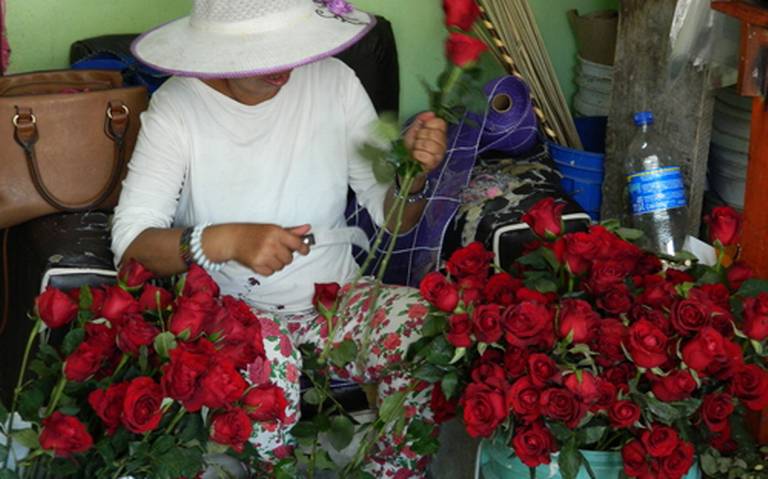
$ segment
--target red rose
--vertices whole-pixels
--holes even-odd
[[[751,339],[758,341],[762,341],[768,337],[768,293],[761,293],[756,297],[749,297],[744,300],[744,321],[742,329],[745,334]]]
[[[78,304],[67,295],[60,290],[49,286],[36,300],[37,312],[41,319],[49,328],[54,329],[61,327],[71,322],[77,316],[78,310]]]
[[[722,432],[728,428],[728,419],[734,411],[733,397],[729,394],[721,393],[713,393],[705,396],[700,409],[700,414],[703,421],[711,432]]]
[[[559,260],[564,263],[570,272],[574,275],[580,276],[588,272],[595,254],[596,244],[593,239],[592,235],[582,232],[575,233],[566,235],[556,243],[556,252],[561,249],[561,253],[557,255]]]
[[[101,312],[101,315],[112,322],[112,324],[117,325],[121,322],[124,315],[130,313],[138,313],[140,310],[139,305],[135,298],[127,291],[117,286],[110,286],[107,290]]]
[[[433,414],[433,419],[438,425],[451,419],[455,416],[457,404],[457,401],[453,400],[448,400],[445,396],[439,383],[433,385],[430,402],[430,408]]]
[[[426,300],[442,311],[452,313],[458,303],[459,297],[456,287],[452,284],[439,272],[429,272],[422,280],[420,284],[420,293]]]
[[[88,397],[88,403],[104,424],[108,435],[112,435],[120,424],[123,405],[125,394],[129,383],[111,384],[106,390],[100,389],[93,390]]]
[[[584,403],[589,405],[598,399],[600,394],[599,387],[600,381],[590,372],[586,370],[581,370],[580,374],[576,374],[576,373],[565,376],[564,384],[565,388],[571,392]]]
[[[689,293],[689,299],[712,303],[718,307],[728,309],[730,306],[730,293],[728,289],[724,284],[718,283],[714,284],[705,284],[692,289]]]
[[[527,466],[534,468],[542,464],[549,464],[551,459],[551,454],[556,451],[556,441],[548,428],[539,422],[537,422],[516,430],[512,440],[512,446],[517,457]]]
[[[608,313],[618,315],[628,313],[633,305],[633,299],[631,294],[626,285],[620,283],[610,288],[597,299],[597,306],[599,307]]]
[[[244,450],[245,443],[250,439],[252,432],[253,426],[247,414],[241,409],[235,408],[215,415],[211,423],[211,431],[210,438],[215,442],[224,445],[230,446],[235,452],[240,453]]]
[[[672,308],[671,323],[675,330],[682,336],[686,337],[694,335],[706,326],[710,326],[710,313],[703,303],[691,300],[683,300],[676,303]]]
[[[606,379],[601,379],[598,383],[598,395],[595,401],[590,407],[590,411],[595,412],[608,409],[613,404],[616,399],[617,393],[617,387]]]
[[[688,398],[697,388],[697,384],[690,372],[687,370],[676,370],[671,372],[666,376],[659,377],[655,375],[651,377],[651,384],[652,391],[657,398],[662,401],[669,402],[680,401]]]
[[[464,411],[463,417],[467,433],[472,437],[490,437],[498,425],[502,423],[507,417],[508,413],[503,392],[483,384],[471,383],[466,389],[461,399],[461,404]]]
[[[735,291],[739,289],[744,282],[754,277],[754,272],[750,266],[741,261],[736,261],[727,271],[727,278],[730,288]]]
[[[247,384],[232,362],[219,354],[210,361],[208,369],[201,382],[203,394],[203,404],[213,409],[229,406],[240,398],[247,388]]]
[[[578,400],[575,395],[566,389],[556,388],[550,388],[541,393],[539,404],[543,415],[550,419],[564,422],[568,428],[575,429],[586,413],[586,406]]]
[[[465,305],[475,304],[481,302],[483,294],[482,292],[485,284],[485,279],[478,276],[467,276],[459,280],[457,285],[460,291],[460,296]]]
[[[471,36],[460,33],[451,32],[446,43],[446,55],[451,63],[461,68],[468,68],[474,65],[478,60],[481,54],[487,50],[487,46],[481,41]]]
[[[286,413],[287,401],[283,389],[273,384],[269,383],[250,389],[243,398],[243,405],[248,415],[253,421],[262,422],[272,422],[277,421],[282,422],[286,420]]]
[[[635,377],[636,369],[634,365],[625,362],[609,368],[605,369],[602,375],[603,379],[615,385],[617,389],[625,394],[629,394],[629,385],[628,385],[630,378]]]
[[[478,341],[485,343],[494,343],[500,340],[502,336],[501,319],[501,308],[497,305],[491,304],[478,306],[473,313],[473,330]]]
[[[640,438],[645,448],[652,457],[661,458],[669,455],[677,448],[680,443],[680,439],[677,431],[670,427],[658,424],[655,424],[648,430],[643,431]]]
[[[654,275],[658,273],[662,270],[663,266],[660,259],[656,255],[652,253],[647,253],[642,255],[638,262],[637,266],[634,273],[637,275]]]
[[[742,219],[740,215],[731,207],[723,206],[714,208],[705,220],[709,228],[709,236],[712,243],[719,243],[724,246],[728,246],[738,242]]]
[[[491,276],[485,286],[483,292],[486,302],[506,306],[513,304],[516,300],[516,293],[523,285],[522,281],[505,272],[501,272]]]
[[[162,418],[162,413],[161,406],[163,399],[163,392],[161,386],[153,381],[150,377],[142,376],[134,379],[129,383],[126,390],[123,404],[122,421],[126,428],[130,431],[138,434],[142,434],[156,429]]]
[[[96,373],[101,367],[104,361],[111,353],[99,345],[88,341],[84,341],[77,347],[75,351],[66,358],[64,365],[64,374],[68,381],[77,382],[83,382]]]
[[[96,348],[104,351],[104,355],[108,356],[116,350],[116,328],[110,327],[108,323],[99,323],[89,322],[85,324],[86,341]]]
[[[646,287],[642,294],[638,297],[637,302],[646,306],[653,308],[668,308],[676,301],[678,294],[673,284],[665,281],[659,276],[646,277],[652,279],[653,283],[646,283]]]
[[[205,330],[208,335],[218,334],[220,338],[217,344],[222,355],[232,360],[237,368],[245,368],[259,358],[263,358],[265,354],[260,322],[245,303],[230,296],[225,296],[222,300],[223,307],[217,313],[213,321],[206,324]]]
[[[56,411],[50,416],[42,420],[42,424],[43,428],[39,437],[40,447],[45,450],[53,451],[56,456],[61,457],[68,457],[74,454],[88,451],[93,446],[93,440],[91,436],[88,432],[85,425],[73,416],[68,416]]]
[[[668,338],[660,329],[651,323],[645,320],[640,320],[630,326],[625,343],[626,347],[634,362],[637,366],[645,368],[652,368],[660,366],[668,359],[667,350]]]
[[[527,365],[528,352],[527,348],[508,345],[505,349],[504,357],[503,358],[504,368],[509,379],[515,379],[525,374]]]
[[[640,419],[641,413],[640,406],[629,400],[620,400],[615,402],[608,408],[608,416],[613,428],[628,428],[632,426]]]
[[[586,342],[593,337],[595,328],[599,319],[598,315],[586,301],[575,299],[567,299],[562,301],[558,319],[559,325],[559,333],[561,338],[566,338],[572,334],[572,342],[577,343],[582,343]]]
[[[201,293],[211,297],[218,297],[219,293],[219,287],[206,270],[196,264],[192,264],[189,268],[185,279],[183,293],[184,296],[192,296],[196,294]]]
[[[600,354],[595,357],[596,362],[600,365],[606,367],[623,361],[625,357],[622,346],[627,334],[627,329],[621,321],[613,318],[608,318],[597,321],[597,328],[590,341],[590,347]]]
[[[183,296],[178,299],[176,308],[170,319],[169,328],[170,332],[179,337],[183,336],[187,340],[191,340],[197,338],[202,331],[204,325],[213,312],[212,307],[212,303],[209,298],[204,292],[193,296]]]
[[[453,278],[478,277],[483,279],[487,278],[490,266],[494,258],[494,254],[486,250],[482,243],[477,241],[455,251],[450,257],[446,264],[446,268],[448,272]]]
[[[604,294],[618,285],[623,284],[624,279],[628,276],[629,271],[623,262],[615,260],[600,260],[594,262],[592,266],[588,285],[592,292],[597,295]]]
[[[726,422],[726,428],[721,432],[712,434],[710,440],[710,445],[719,451],[724,454],[730,454],[736,452],[738,445],[731,436],[730,426]]]
[[[648,477],[648,469],[647,452],[641,442],[637,440],[635,440],[625,445],[621,450],[623,465],[625,474],[630,477]]]
[[[141,347],[152,345],[156,336],[161,333],[158,328],[144,320],[142,316],[137,314],[129,314],[125,316],[123,321],[118,328],[117,341],[118,347],[124,352],[133,356],[138,356]]]
[[[746,407],[755,411],[759,411],[768,407],[768,373],[756,364],[750,364],[742,367],[737,371],[733,378],[731,385],[732,393],[737,396]]]
[[[670,479],[679,479],[686,475],[693,465],[695,449],[690,442],[681,441],[678,447],[668,456],[662,459],[661,464],[661,471],[664,476]]]
[[[711,327],[704,327],[697,336],[687,342],[682,349],[683,360],[690,368],[703,375],[711,375],[725,378],[730,376],[738,365],[742,363],[741,350],[739,346],[724,338],[718,331]]]
[[[312,303],[319,312],[323,313],[324,311],[333,314],[336,312],[336,303],[341,287],[338,283],[315,283],[315,291],[312,299]]]
[[[537,291],[533,290],[524,287],[517,290],[516,295],[517,302],[519,303],[528,301],[529,302],[534,302],[543,305],[547,305],[554,302],[557,298],[557,295],[554,293],[543,294]]]
[[[665,274],[666,279],[671,283],[676,286],[683,283],[693,283],[697,280],[690,273],[683,271],[672,269],[668,269]]]
[[[472,330],[472,326],[468,314],[464,313],[460,314],[454,314],[449,318],[448,323],[449,323],[446,335],[447,340],[454,346],[458,348],[467,348],[474,344],[470,336]]]
[[[90,290],[92,298],[90,310],[93,315],[97,317],[101,317],[103,305],[106,298],[106,290],[101,287],[96,288],[91,286]]]
[[[146,285],[142,291],[139,300],[139,306],[141,311],[148,311],[155,312],[159,310],[164,311],[173,303],[173,295],[165,289],[152,285]]]
[[[546,306],[533,302],[527,301],[514,306],[508,307],[503,314],[502,321],[502,326],[505,332],[505,339],[512,345],[520,347],[536,346],[551,347],[554,343],[552,313]]]
[[[527,362],[528,370],[532,383],[541,388],[550,382],[559,382],[560,378],[560,371],[554,360],[545,354],[537,353],[529,355]]]
[[[653,324],[668,336],[674,335],[675,333],[672,327],[670,319],[667,317],[666,313],[658,309],[653,309],[637,303],[630,312],[631,318],[635,321],[645,320]]]
[[[136,289],[142,286],[147,281],[153,278],[154,274],[143,266],[141,263],[132,258],[125,264],[121,267],[118,273],[118,281],[128,289]]]
[[[201,409],[203,400],[200,382],[208,368],[209,358],[216,352],[208,341],[200,340],[210,345],[210,353],[188,351],[182,348],[178,347],[170,351],[170,361],[164,367],[161,382],[165,395],[181,402],[188,411],[196,412]]]
[[[509,385],[506,381],[505,372],[501,366],[489,360],[481,360],[474,368],[471,372],[471,377],[474,382],[484,384],[503,391]]]
[[[480,14],[479,7],[474,0],[443,0],[443,9],[445,13],[445,24],[449,27],[455,27],[465,31],[469,30]]]
[[[539,403],[540,395],[540,390],[533,382],[529,376],[524,376],[516,381],[507,392],[506,402],[508,406],[514,413],[518,419],[526,423],[532,422],[539,418],[541,414]]]
[[[522,216],[522,221],[528,224],[533,232],[539,237],[549,239],[560,236],[563,230],[562,223],[562,213],[566,206],[565,202],[557,202],[553,197],[548,197],[539,201]]]

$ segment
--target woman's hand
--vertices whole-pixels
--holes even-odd
[[[309,248],[302,240],[302,236],[307,234],[312,228],[308,225],[286,228],[271,224],[255,224],[239,223],[212,226],[206,230],[203,238],[205,251],[209,250],[208,242],[210,241],[210,251],[227,251],[224,255],[229,259],[234,260],[263,276],[269,276],[282,269],[293,261],[294,251],[306,256],[309,252]],[[221,261],[221,258],[210,258],[214,261]]]
[[[420,163],[425,174],[437,168],[443,160],[446,150],[447,141],[446,136],[447,126],[445,121],[439,118],[432,112],[426,112],[418,115],[407,131],[404,139],[405,145],[415,160]]]

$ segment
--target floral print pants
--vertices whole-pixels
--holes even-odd
[[[410,388],[412,380],[396,366],[404,359],[409,345],[419,339],[422,324],[429,308],[416,289],[400,286],[385,285],[381,289],[374,312],[368,320],[370,305],[369,294],[373,283],[362,281],[351,294],[349,285],[341,291],[351,295],[345,313],[338,316],[346,319],[336,337],[336,341],[351,339],[362,349],[367,341],[369,353],[365,367],[361,371],[356,362],[334,372],[337,379],[350,379],[362,384],[377,384],[379,401],[391,394]],[[270,381],[283,388],[288,402],[285,421],[278,425],[271,423],[255,424],[251,443],[270,460],[275,461],[290,454],[293,442],[288,432],[299,419],[300,377],[301,357],[297,347],[301,344],[314,343],[321,350],[328,336],[328,322],[316,313],[281,315],[255,310],[261,322],[267,361],[262,365],[256,364],[249,373],[254,382]],[[400,437],[394,437],[394,432],[387,433],[377,445],[364,469],[375,477],[403,479],[425,477],[429,458],[420,456],[411,450],[405,440],[406,428]],[[429,408],[431,388],[419,387],[406,398],[405,411],[407,420],[416,418],[432,423],[432,414]],[[371,331],[366,341],[365,330]]]

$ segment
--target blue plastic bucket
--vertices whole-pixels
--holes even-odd
[[[561,185],[564,191],[576,201],[590,216],[594,220],[599,220],[602,197],[602,186],[604,174],[604,154],[581,151],[550,143],[549,149],[556,166],[562,175]]]
[[[511,449],[507,448],[508,456],[500,450],[494,450],[494,446],[489,446],[484,442],[481,447],[480,460],[481,479],[524,479],[530,477],[530,469],[515,456]],[[611,479],[620,477],[620,473],[623,469],[623,462],[620,452],[609,452],[581,451],[597,478]],[[536,468],[536,479],[562,479],[557,463],[557,454],[553,454],[552,461],[549,465],[543,465]],[[702,474],[698,464],[694,464],[690,470],[682,479],[702,479]],[[577,479],[589,479],[589,475],[583,466],[578,472]]]
[[[596,153],[605,153],[605,146],[607,126],[607,117],[603,116],[592,116],[590,117],[575,117],[574,120],[575,125],[585,151]]]

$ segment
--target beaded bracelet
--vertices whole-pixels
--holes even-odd
[[[210,272],[215,272],[221,270],[225,263],[216,263],[210,260],[204,253],[202,245],[202,237],[203,231],[211,224],[203,224],[201,225],[196,225],[192,231],[189,244],[192,258],[195,263],[204,269]]]
[[[407,204],[411,204],[427,198],[430,190],[431,184],[430,180],[431,179],[427,178],[423,187],[420,191],[413,193],[409,193],[407,196],[403,194],[399,180],[398,176],[396,174],[394,189],[393,193],[396,198],[405,199]]]

